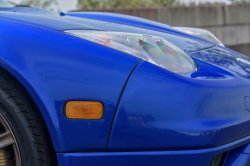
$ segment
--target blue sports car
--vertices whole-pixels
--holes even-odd
[[[172,27],[156,22],[136,17],[117,14],[92,12],[53,13],[47,10],[23,6],[15,6],[0,0],[0,166],[140,166],[239,166],[250,165],[250,62],[249,58],[227,48],[214,36],[210,32],[201,29],[181,27]]]

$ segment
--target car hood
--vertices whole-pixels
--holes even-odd
[[[170,26],[155,22],[151,21],[145,19],[135,20],[131,18],[127,18],[120,21],[121,22],[114,21],[114,19],[110,18],[106,20],[99,20],[92,18],[88,18],[80,17],[69,14],[67,15],[63,13],[59,14],[43,9],[34,8],[26,7],[15,7],[11,8],[0,8],[0,20],[6,19],[20,22],[24,22],[41,26],[55,30],[61,31],[68,30],[73,30],[77,29],[88,30],[111,31],[122,32],[137,33],[158,36],[163,38],[167,40],[175,45],[180,48],[187,53],[190,53],[208,48],[215,46],[215,44],[205,40],[197,38],[193,36],[186,34],[174,29]],[[131,24],[127,23],[129,19],[131,19]]]
[[[217,46],[212,48],[203,50],[198,52],[196,52],[189,54],[191,57],[202,61],[213,65],[221,68],[228,71],[229,72],[235,74],[233,75],[238,75],[245,78],[250,79],[250,58],[246,56],[236,52],[224,47]]]

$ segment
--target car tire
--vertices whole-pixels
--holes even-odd
[[[40,111],[34,102],[17,80],[1,68],[0,73],[0,165],[13,166],[52,166],[56,165],[56,160],[55,153],[53,149],[50,137],[44,121],[41,115]]]

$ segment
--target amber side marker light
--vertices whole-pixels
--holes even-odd
[[[65,113],[66,117],[73,119],[98,119],[102,118],[103,114],[103,106],[101,102],[91,101],[70,101],[66,103],[65,109]]]

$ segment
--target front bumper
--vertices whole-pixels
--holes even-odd
[[[231,143],[216,147],[207,149],[192,150],[174,151],[160,151],[138,152],[108,152],[86,153],[58,153],[57,155],[59,166],[78,166],[82,165],[93,166],[128,166],[141,166],[139,165],[148,166],[167,166],[165,165],[178,166],[188,165],[197,166],[209,166],[214,157],[222,153],[229,152],[225,161],[224,166],[230,165],[231,166],[235,166],[240,163],[246,166],[248,161],[249,163],[250,154],[241,153],[234,150],[235,149],[250,142],[250,136],[248,136]]]

